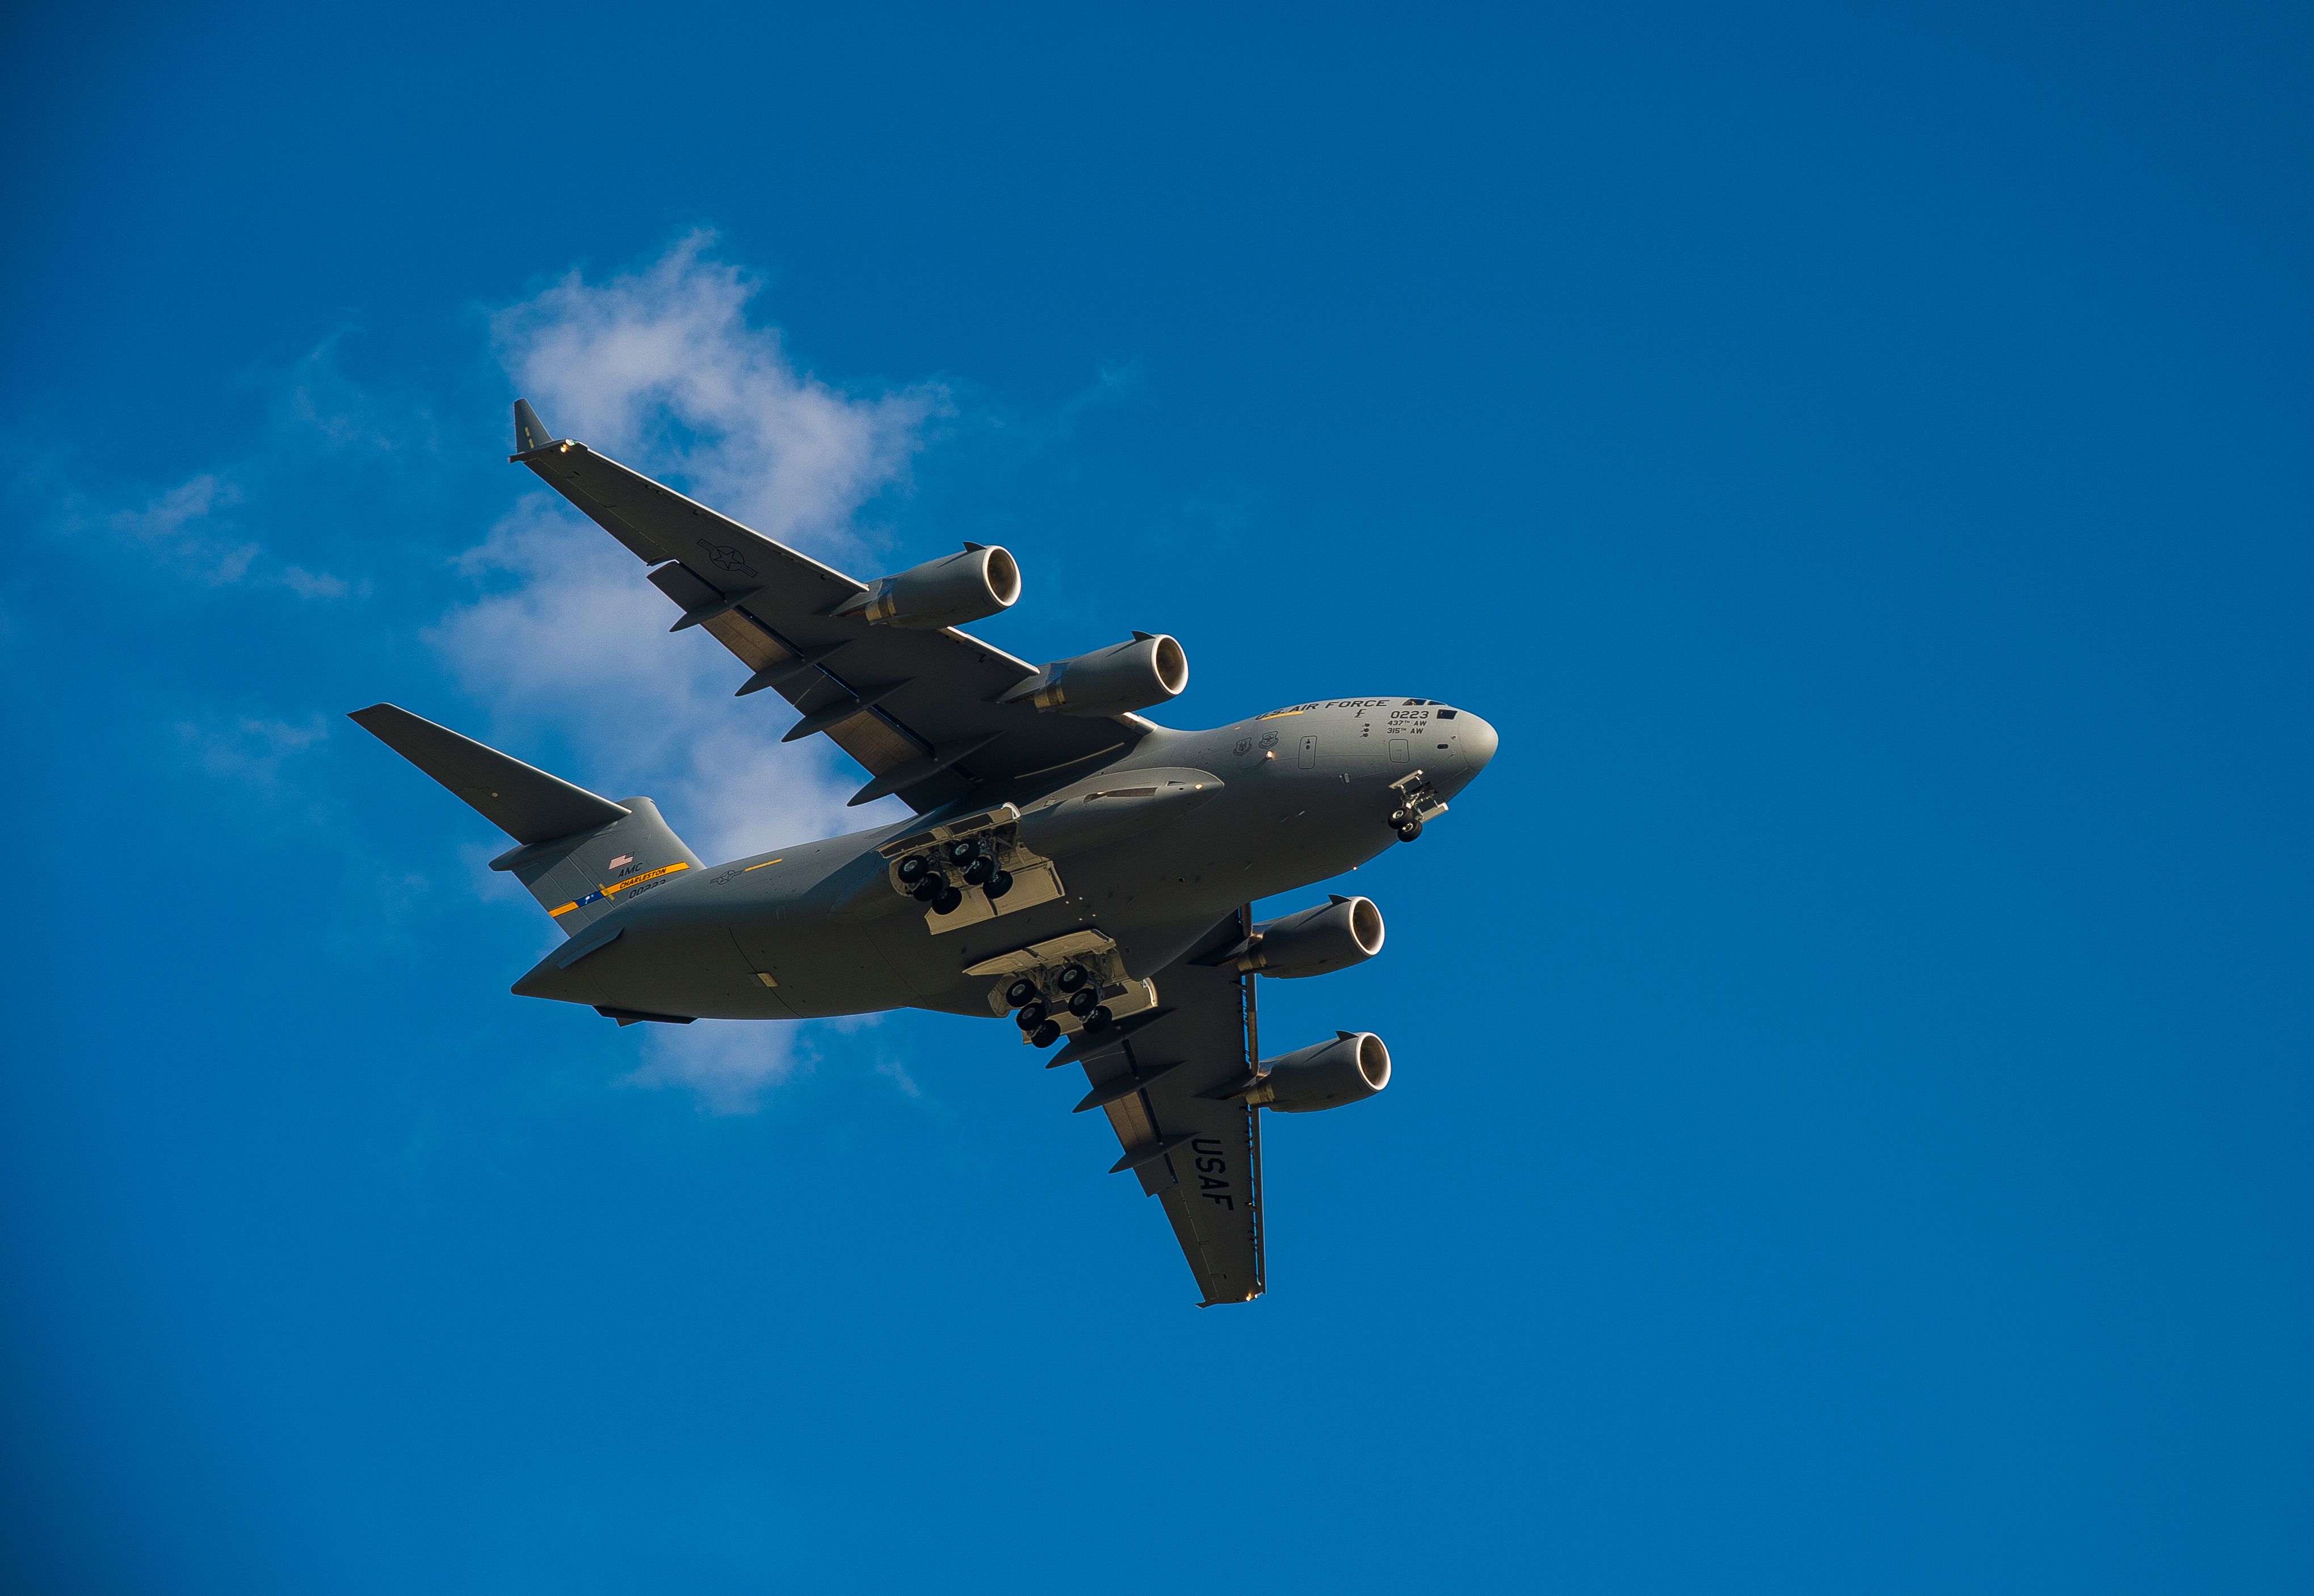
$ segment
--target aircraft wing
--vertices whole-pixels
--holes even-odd
[[[870,773],[852,804],[896,792],[920,814],[961,797],[978,782],[1035,775],[1124,750],[1151,729],[1138,716],[1079,717],[1042,713],[1028,703],[994,702],[1036,668],[955,629],[907,630],[826,613],[868,586],[773,542],[576,441],[551,440],[527,403],[517,403],[516,460],[531,470],[649,566],[649,578],[682,612],[676,630],[695,625],[715,638],[754,674],[737,691],[774,690],[804,714],[788,737],[824,732]]]
[[[1264,1292],[1259,1111],[1224,1092],[1247,1084],[1256,1052],[1253,979],[1227,966],[1211,968],[1192,962],[1243,939],[1251,923],[1243,911],[1220,922],[1187,954],[1154,977],[1160,1007],[1123,1021],[1104,1036],[1073,1042],[1053,1063],[1082,1063],[1091,1089],[1078,1108],[1105,1110],[1125,1151],[1112,1173],[1133,1172],[1145,1193],[1159,1197],[1202,1293],[1202,1305],[1250,1301]]]

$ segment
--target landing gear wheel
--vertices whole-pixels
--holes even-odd
[[[948,861],[958,866],[967,865],[981,856],[981,846],[976,839],[959,839],[948,843],[945,851]]]
[[[983,855],[975,859],[963,871],[962,879],[966,886],[980,886],[989,881],[998,871],[994,859]]]
[[[944,878],[937,873],[928,873],[912,888],[910,895],[917,901],[931,904],[948,887]]]
[[[1106,1005],[1094,1008],[1082,1018],[1082,1030],[1088,1035],[1097,1035],[1106,1030],[1113,1023],[1113,1016]]]
[[[1005,1001],[1010,1008],[1020,1009],[1038,999],[1038,990],[1033,982],[1024,977],[1015,981],[1006,989]]]
[[[1033,999],[1020,1007],[1016,1016],[1016,1022],[1024,1032],[1032,1032],[1047,1023],[1048,1010],[1046,1003]]]
[[[1404,807],[1400,807],[1392,810],[1388,818],[1388,824],[1393,828],[1400,827],[1416,817],[1411,810]]]
[[[1011,890],[1013,884],[1013,877],[1008,872],[998,869],[989,878],[985,887],[985,895],[992,900],[999,899]]]
[[[1059,1038],[1062,1031],[1057,1024],[1048,1019],[1040,1024],[1028,1037],[1031,1045],[1039,1047],[1047,1047]]]
[[[899,863],[896,872],[898,881],[905,887],[913,888],[924,879],[931,868],[931,861],[925,855],[919,854],[907,857]]]
[[[1057,975],[1055,983],[1060,991],[1065,993],[1073,993],[1091,981],[1091,973],[1081,965],[1071,964],[1063,967]]]
[[[1090,1014],[1099,1004],[1099,993],[1093,986],[1087,985],[1080,988],[1067,999],[1066,1007],[1071,1013],[1082,1018]]]
[[[933,913],[943,915],[950,913],[960,905],[963,900],[961,892],[954,887],[944,885],[931,904]]]
[[[1396,834],[1400,842],[1412,842],[1421,835],[1424,828],[1422,823],[1419,819],[1410,817],[1397,828]]]

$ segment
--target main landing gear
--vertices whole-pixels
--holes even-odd
[[[911,854],[900,860],[896,872],[903,890],[940,915],[950,914],[963,903],[963,892],[934,861],[946,866],[964,886],[980,886],[991,901],[1001,899],[1013,887],[1013,876],[999,867],[996,858],[976,837],[950,841],[926,853]]]
[[[1015,1015],[1016,1022],[1032,1045],[1040,1048],[1048,1046],[1062,1035],[1061,1026],[1049,1018],[1049,1009],[1042,1000],[1032,995],[1029,1001],[1019,1007]]]
[[[1026,1041],[1042,1048],[1062,1040],[1099,1036],[1123,1019],[1154,1009],[1158,999],[1151,981],[1129,977],[1114,939],[1098,930],[1079,930],[987,958],[965,969],[965,975],[994,978],[987,997],[992,1013],[1011,1013]]]
[[[1099,985],[1084,967],[1073,963],[1060,970],[1054,983],[1064,993],[1060,1005],[1079,1020],[1082,1035],[1098,1035],[1114,1022],[1110,1010],[1101,1003]],[[1054,1006],[1047,1001],[1035,983],[1023,976],[1005,989],[1005,1001],[1015,1008],[1015,1021],[1035,1046],[1047,1047],[1063,1034],[1061,1026],[1050,1017]]]

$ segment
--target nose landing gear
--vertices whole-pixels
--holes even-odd
[[[1385,821],[1401,842],[1412,842],[1421,835],[1426,824],[1448,810],[1424,771],[1418,769],[1390,785],[1392,804]]]

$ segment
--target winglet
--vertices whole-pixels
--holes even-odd
[[[517,455],[545,447],[557,441],[540,420],[535,411],[526,400],[517,398],[514,404],[516,449]]]

